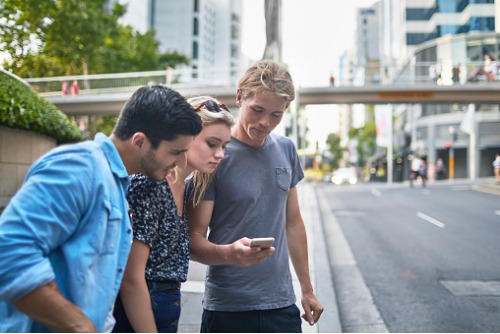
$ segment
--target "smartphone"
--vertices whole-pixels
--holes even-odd
[[[269,237],[265,238],[255,238],[251,239],[251,245],[249,246],[254,247],[267,248],[271,247],[275,239],[272,237]]]

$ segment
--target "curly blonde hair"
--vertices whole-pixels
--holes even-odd
[[[295,89],[292,78],[288,70],[284,65],[272,60],[260,60],[247,69],[238,82],[238,87],[240,90],[243,97],[246,98],[251,97],[257,93],[266,90],[276,94],[284,98],[287,102],[287,107],[295,98]]]

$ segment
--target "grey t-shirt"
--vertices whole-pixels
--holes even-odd
[[[215,200],[208,239],[215,244],[229,244],[243,237],[253,238],[258,237],[274,237],[276,252],[267,259],[256,265],[248,267],[230,265],[208,266],[203,303],[205,309],[215,311],[243,311],[272,309],[286,307],[295,303],[295,298],[289,265],[289,260],[285,226],[285,210],[289,190],[297,184],[304,176],[293,141],[285,137],[271,134],[262,147],[257,149],[243,143],[232,137],[225,153],[225,157],[218,169],[212,183],[205,195],[205,200]]]

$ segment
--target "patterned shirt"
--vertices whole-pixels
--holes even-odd
[[[141,174],[135,174],[130,177],[131,183],[129,187],[128,200],[132,216],[134,238],[143,242],[151,247],[145,273],[147,281],[161,281],[172,280],[180,282],[186,282],[189,264],[189,239],[187,219],[185,214],[186,196],[184,197],[183,212],[182,216],[179,215],[172,192],[166,180],[158,182]]]

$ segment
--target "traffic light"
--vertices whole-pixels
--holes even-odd
[[[456,142],[458,138],[458,133],[454,132],[453,135],[453,141]]]
[[[450,141],[446,141],[445,144],[445,148],[447,148],[447,149],[451,148],[451,142]]]

